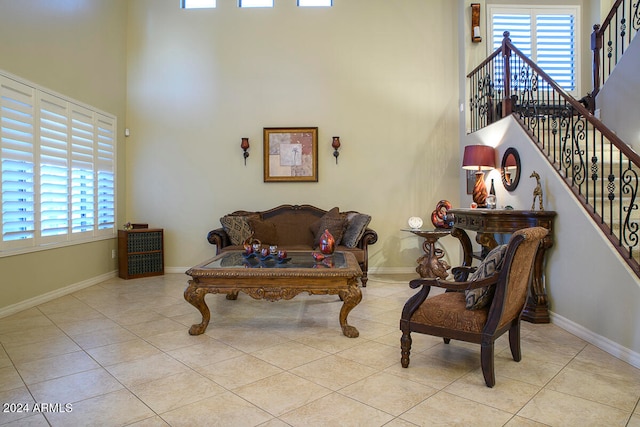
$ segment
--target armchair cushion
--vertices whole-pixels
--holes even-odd
[[[427,298],[413,314],[411,317],[412,322],[448,329],[453,329],[466,332],[480,333],[486,323],[488,314],[488,307],[484,307],[476,310],[469,310],[465,309],[465,296],[460,292],[449,292],[429,298]]]
[[[505,245],[500,245],[490,251],[469,279],[469,281],[475,281],[489,277],[499,272],[502,267],[507,247],[506,243]],[[473,310],[478,310],[483,308],[490,304],[492,298],[495,291],[495,286],[482,287],[484,288],[469,289],[465,290],[466,309]]]
[[[355,248],[362,237],[371,219],[370,215],[355,213],[349,213],[347,216],[347,222],[346,229],[342,238],[342,244],[349,248]]]

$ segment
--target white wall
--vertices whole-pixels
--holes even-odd
[[[640,67],[640,38],[636,36],[628,47],[621,59],[601,89],[596,99],[596,108],[600,110],[600,119],[626,143],[632,147],[636,152],[640,151],[640,123],[638,122],[639,110],[640,78],[638,71]]]
[[[297,8],[294,1],[278,1],[273,9],[238,9],[233,1],[219,1],[215,10],[180,10],[176,0],[137,0],[130,2],[128,32],[128,103],[127,124],[132,136],[126,139],[127,167],[127,219],[165,228],[167,266],[188,267],[213,255],[214,248],[205,241],[207,231],[220,226],[218,218],[236,209],[263,210],[285,203],[309,203],[325,209],[357,210],[372,215],[371,227],[379,233],[379,242],[370,248],[370,267],[411,270],[422,251],[420,238],[401,230],[410,216],[421,216],[425,222],[438,201],[445,198],[458,205],[459,146],[458,131],[458,51],[456,22],[458,15],[456,2],[436,0],[359,0],[337,1],[332,8]],[[319,126],[319,183],[263,183],[262,127]],[[338,166],[332,155],[331,136],[340,135],[342,145]],[[250,137],[250,155],[245,168],[240,147],[241,137]],[[458,253],[455,239],[445,239],[452,253]]]
[[[516,209],[530,209],[536,180],[529,177],[534,169],[540,175],[543,188],[545,210],[556,211],[554,245],[547,253],[545,283],[552,313],[552,321],[636,366],[640,366],[640,304],[640,282],[583,209],[567,187],[513,117],[509,116],[499,122],[466,137],[465,144],[498,142],[499,159],[508,147],[515,147],[519,152],[522,164],[520,183],[514,192],[508,194],[502,186],[495,187],[499,204],[511,204]],[[494,176],[498,179],[498,171],[492,171],[487,180]]]

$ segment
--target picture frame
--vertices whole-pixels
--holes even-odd
[[[318,182],[318,127],[283,127],[281,128],[263,128],[264,182]]]

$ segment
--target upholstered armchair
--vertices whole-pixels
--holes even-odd
[[[410,287],[414,289],[420,287],[419,291],[406,302],[400,319],[401,339],[401,363],[404,368],[408,368],[412,340],[410,333],[415,332],[442,337],[447,345],[452,339],[481,344],[481,365],[486,385],[492,388],[495,384],[494,361],[494,341],[508,330],[511,353],[516,362],[521,361],[520,336],[520,316],[524,307],[536,253],[540,242],[548,234],[545,228],[535,227],[520,230],[514,233],[508,244],[491,251],[478,267],[468,281],[462,282],[443,281],[439,279],[418,279],[410,281]],[[445,293],[428,298],[432,286],[448,289]]]

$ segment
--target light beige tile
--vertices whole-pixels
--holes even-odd
[[[99,311],[88,306],[82,303],[83,307],[74,308],[63,311],[52,313],[47,315],[51,321],[58,325],[99,319],[105,319],[105,316]]]
[[[167,352],[170,355],[174,358],[193,368],[199,367],[216,362],[240,356],[244,353],[219,341],[211,339],[188,347],[183,347]]]
[[[165,352],[177,349],[207,342],[212,338],[205,334],[195,336],[189,335],[188,328],[184,327],[180,329],[149,336],[146,337],[145,340]]]
[[[187,335],[188,333],[184,325],[167,318],[163,318],[161,319],[128,325],[126,329],[143,338],[146,338],[155,335],[167,332],[182,332]]]
[[[81,349],[72,340],[65,335],[56,335],[54,338],[41,340],[17,346],[6,346],[7,352],[15,364],[21,364],[27,362],[79,351]]]
[[[509,422],[505,424],[505,427],[548,427],[548,425],[544,424],[531,420],[518,416],[514,416]]]
[[[334,426],[380,426],[384,425],[394,417],[389,414],[356,401],[340,394],[332,393],[332,394],[314,401],[304,406],[294,410],[280,417],[283,421],[292,426],[317,427]]]
[[[334,354],[363,343],[366,339],[361,337],[355,338],[349,338],[345,336],[339,331],[333,329],[329,330],[325,330],[295,339],[299,342],[309,346],[331,354]]]
[[[72,335],[72,339],[85,350],[133,340],[138,339],[138,337],[124,328],[118,325],[114,326],[114,327]]]
[[[2,347],[0,347],[0,368],[9,367],[9,366],[13,366],[13,364],[7,353],[6,353]]]
[[[640,383],[635,379],[619,378],[597,374],[597,371],[588,371],[566,368],[555,377],[550,383],[547,388],[548,389],[609,405],[624,411],[633,411],[640,397]]]
[[[316,349],[297,342],[291,341],[251,353],[252,355],[271,364],[286,370],[291,369],[318,359],[328,356],[328,353]]]
[[[127,387],[155,380],[180,373],[185,373],[189,371],[188,367],[164,353],[161,353],[142,358],[107,366],[106,369],[112,375],[121,383]]]
[[[17,365],[20,374],[27,385],[48,380],[72,374],[99,368],[99,365],[83,351],[77,351],[70,353],[64,354],[34,361],[26,362]]]
[[[241,327],[222,327],[216,328],[215,325],[209,324],[206,334],[226,344],[244,352],[250,353],[289,341],[289,339],[278,334],[271,330],[267,324],[262,329],[258,328],[249,329]]]
[[[389,346],[373,341],[368,341],[345,350],[338,353],[338,356],[372,367],[379,370],[382,370],[395,364],[399,364],[400,360],[399,356],[400,352],[399,348]]]
[[[38,413],[34,415],[30,415],[25,418],[22,418],[2,425],[5,427],[47,427],[50,425],[47,421],[45,417],[42,413]]]
[[[388,427],[414,427],[417,425],[415,424],[410,422],[402,419],[400,418],[394,418],[393,420],[383,426]]]
[[[75,336],[87,333],[94,333],[101,330],[113,328],[118,326],[116,322],[101,315],[101,317],[72,321],[56,322],[57,326],[70,336]]]
[[[546,384],[563,369],[563,365],[546,362],[523,355],[520,362],[515,362],[512,357],[510,350],[507,348],[500,353],[495,355],[494,364],[496,375],[502,376],[541,387]]]
[[[244,355],[234,358],[196,368],[197,371],[229,390],[249,384],[267,377],[281,373],[283,370],[269,363],[250,355]]]
[[[64,295],[66,296],[59,297],[55,299],[39,305],[37,308],[43,313],[48,316],[58,313],[62,313],[90,309],[90,307],[85,303],[72,295]]]
[[[207,378],[193,371],[187,371],[175,375],[167,376],[157,380],[134,385],[129,388],[136,396],[158,414],[166,412],[225,392],[226,390]]]
[[[159,350],[141,339],[135,339],[133,340],[116,343],[100,347],[91,348],[86,350],[95,360],[103,366],[107,366],[143,358],[161,353]]]
[[[301,407],[322,397],[328,395],[331,391],[326,388],[292,374],[285,372],[255,382],[238,388],[234,390],[237,395],[275,416],[279,416]]]
[[[290,371],[292,373],[315,383],[333,390],[339,390],[364,378],[374,374],[376,370],[368,366],[334,355],[326,357],[295,368]]]
[[[46,340],[51,340],[57,338],[67,338],[63,331],[53,324],[49,324],[40,327],[23,330],[18,327],[14,330],[1,335],[0,336],[0,343],[2,343],[7,351],[10,349],[28,344],[39,343]]]
[[[628,419],[629,413],[620,410],[606,405],[550,390],[543,389],[540,393],[535,396],[517,415],[548,425],[569,426],[579,425],[584,426],[624,426]]]
[[[169,425],[159,416],[152,416],[154,417],[147,418],[142,420],[128,425],[127,427],[168,427]]]
[[[640,427],[640,414],[635,414],[633,415],[632,415],[626,427]]]
[[[104,425],[107,419],[109,425],[127,425],[150,418],[155,414],[128,390],[123,389],[74,403],[71,412],[63,413],[52,413],[45,415],[53,426],[57,426]]]
[[[499,409],[514,414],[518,412],[538,391],[539,387],[527,383],[496,375],[496,385],[492,388],[487,387],[482,372],[480,368],[466,375],[445,388],[444,391],[451,394],[488,406]]]
[[[17,331],[25,331],[33,329],[53,326],[53,322],[36,308],[32,308],[0,319],[0,336]]]
[[[432,396],[400,416],[401,419],[408,421],[420,426],[446,425],[469,426],[502,426],[513,416],[510,413],[453,395],[441,391]]]
[[[420,354],[416,356],[412,356],[408,368],[403,368],[400,363],[392,366],[384,370],[384,372],[404,378],[440,390],[470,372],[472,370],[464,366],[455,365],[445,361]]]
[[[227,392],[220,395],[217,395],[161,414],[162,418],[173,427],[177,427],[210,426],[214,427],[239,426],[256,426],[269,420],[273,419],[273,416],[232,393]]]
[[[71,403],[90,398],[121,389],[124,387],[103,368],[92,370],[70,375],[30,385],[30,389],[33,395],[38,402],[65,403]]]
[[[12,366],[8,366],[6,367],[0,368],[0,391],[6,391],[22,387],[24,386],[24,382],[16,369]]]
[[[391,414],[397,416],[426,399],[438,391],[434,388],[393,375],[385,373],[378,373],[357,382],[340,390],[339,393],[370,406],[381,410]]]
[[[9,406],[6,412],[1,412],[0,423],[1,424],[12,422],[16,422],[19,426],[22,420],[33,415],[29,410],[25,410],[25,405],[28,405],[27,408],[31,408],[35,401],[26,386],[22,386],[20,387],[11,389],[4,391],[0,390],[0,403],[5,404],[16,404],[13,406]]]
[[[582,370],[616,378],[633,380],[640,383],[640,369],[636,368],[631,365],[592,345],[588,345],[585,349],[578,354],[575,359],[570,362],[568,366],[574,369]]]
[[[571,361],[582,349],[573,345],[565,345],[558,343],[545,340],[544,336],[531,333],[525,337],[521,337],[521,349],[523,357],[531,358],[542,361],[561,365],[565,365]]]

